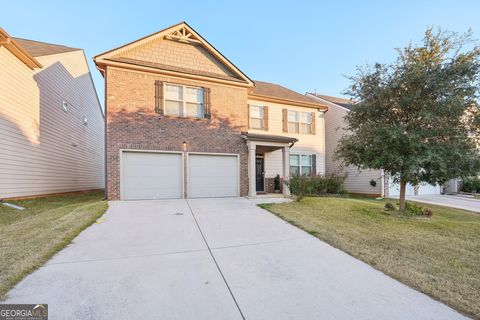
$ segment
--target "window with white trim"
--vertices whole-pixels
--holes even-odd
[[[290,157],[289,161],[290,165],[290,175],[310,175],[312,172],[313,166],[312,155],[291,154]]]
[[[195,87],[173,84],[165,84],[165,95],[164,114],[167,115],[182,117],[204,118],[204,89],[199,87]]]
[[[250,105],[250,128],[253,129],[258,129],[263,130],[264,128],[264,115],[265,117],[264,110],[264,106]]]
[[[288,110],[288,132],[291,133],[312,134],[312,114],[308,112],[304,112]]]

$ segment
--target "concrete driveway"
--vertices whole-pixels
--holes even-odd
[[[455,208],[468,210],[476,212],[480,212],[480,200],[466,197],[462,196],[446,195],[421,195],[419,196],[411,196],[405,197],[409,200],[416,201],[424,203],[433,204]]]
[[[111,202],[107,215],[85,231],[69,246],[58,254],[44,266],[26,278],[12,290],[6,303],[49,303],[50,319],[276,319],[461,319],[465,317],[450,308],[404,285],[350,256],[334,248],[259,208],[251,200],[240,198],[220,199]]]

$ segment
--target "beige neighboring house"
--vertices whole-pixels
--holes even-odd
[[[324,114],[327,109],[326,105],[280,85],[252,80],[186,23],[183,22],[94,57],[97,67],[105,78],[106,102],[107,196],[112,200],[253,196],[274,191],[274,176],[288,178],[291,172],[323,174],[325,149]],[[289,190],[285,186],[283,193],[288,196]]]
[[[358,193],[371,195],[392,197],[399,196],[400,191],[399,184],[394,182],[385,174],[383,170],[359,170],[355,167],[351,166],[345,167],[341,166],[340,162],[334,160],[333,157],[339,140],[345,133],[344,126],[345,128],[344,118],[347,113],[350,112],[353,106],[350,100],[324,95],[313,93],[307,93],[306,95],[328,105],[329,109],[325,116],[326,152],[326,170],[327,174],[347,174],[347,178],[345,182],[345,186],[348,191],[352,193]],[[441,185],[432,185],[423,183],[418,186],[407,184],[406,191],[406,196],[441,194],[442,190]]]
[[[59,45],[12,37],[0,28],[0,199],[104,188],[104,118],[83,50]]]
[[[345,115],[351,110],[352,104],[350,100],[330,96],[308,93],[306,95],[325,104],[330,108],[325,115],[326,155],[325,158],[326,175],[334,174],[341,175],[346,174],[345,187],[347,192],[380,196],[384,195],[384,179],[383,170],[359,170],[353,166],[346,167],[334,159],[334,155],[339,139],[346,133],[343,129],[345,125],[344,120]]]

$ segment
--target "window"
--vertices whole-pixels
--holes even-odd
[[[164,111],[165,115],[168,115],[182,117],[187,117],[204,118],[204,89],[202,88],[179,85],[165,84],[165,98]]]
[[[313,163],[313,156],[311,155],[290,155],[290,175],[309,175],[312,173]]]
[[[288,132],[291,133],[312,134],[312,114],[307,112],[292,111],[290,109],[288,112]]]
[[[264,128],[264,110],[263,106],[260,106],[250,105],[250,128],[253,129],[258,129],[263,130]]]

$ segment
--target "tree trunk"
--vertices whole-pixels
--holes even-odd
[[[400,181],[400,190],[399,205],[399,209],[400,211],[404,211],[405,209],[405,199],[406,187],[407,181],[406,181],[402,179]]]

